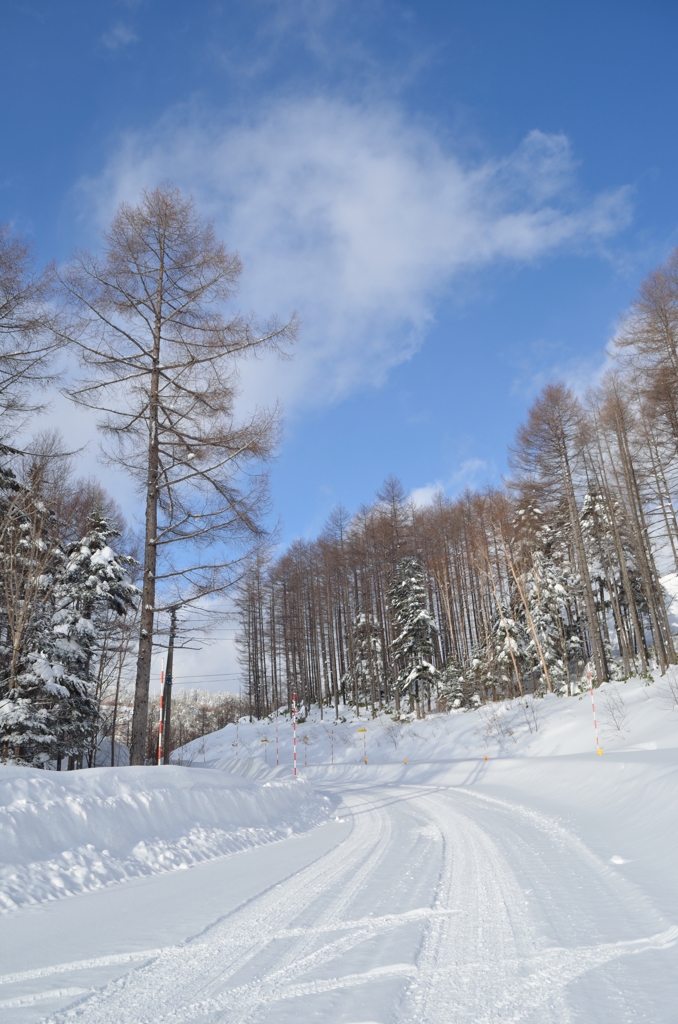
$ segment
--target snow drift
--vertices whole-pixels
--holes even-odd
[[[6,766],[0,768],[0,911],[88,891],[141,876],[185,868],[208,859],[303,832],[327,819],[330,807],[329,798],[316,795],[307,782],[278,779],[271,771],[263,782],[237,774],[176,766],[104,768],[62,773]]]

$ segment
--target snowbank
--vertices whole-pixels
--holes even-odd
[[[469,712],[427,716],[427,720],[397,723],[390,714],[381,713],[374,719],[361,708],[362,718],[356,718],[353,708],[341,707],[339,722],[334,722],[333,709],[325,709],[322,721],[317,708],[312,708],[306,720],[297,725],[297,754],[300,773],[320,766],[363,765],[365,750],[369,765],[448,761],[471,758],[501,758],[595,754],[596,746],[589,692],[573,697],[548,696],[490,704]],[[678,669],[673,668],[664,677],[603,684],[594,691],[600,741],[605,752],[661,749],[678,748]],[[244,752],[249,773],[253,764],[274,766],[276,745],[283,772],[292,773],[292,725],[288,716],[280,716],[276,727],[275,719],[251,723],[245,718],[238,725],[238,748],[241,760]],[[176,756],[199,757],[193,763],[233,768],[239,761],[234,761],[236,726],[232,724],[183,748]]]
[[[184,868],[207,859],[303,832],[327,819],[330,808],[329,798],[316,795],[306,781],[276,778],[256,764],[249,774],[263,775],[263,782],[247,777],[244,763],[239,774],[173,766],[106,768],[60,773],[6,766],[0,767],[0,911],[80,893],[141,876]]]
[[[625,792],[634,795],[625,812],[647,830],[678,798],[678,669],[661,678],[605,684],[594,692],[604,757],[597,757],[589,696],[530,698],[489,705],[471,712],[429,716],[426,720],[398,723],[389,714],[357,718],[351,708],[342,708],[341,721],[335,722],[330,708],[322,721],[316,707],[297,727],[299,779],[292,778],[292,726],[288,716],[273,720],[239,723],[237,745],[235,724],[199,740],[176,753],[193,764],[189,767],[106,768],[60,773],[0,766],[0,911],[75,894],[134,878],[187,867],[195,863],[302,832],[327,819],[331,802],[310,788],[357,782],[396,782],[473,787],[498,796],[525,793],[581,810],[609,786],[609,801],[626,802]],[[595,770],[596,794],[589,786]]]

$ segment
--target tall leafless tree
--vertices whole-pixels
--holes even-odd
[[[60,328],[59,339],[75,346],[89,375],[67,392],[74,401],[103,412],[101,427],[108,440],[106,456],[136,479],[145,503],[142,600],[131,751],[131,763],[143,764],[155,614],[172,604],[198,599],[232,584],[249,538],[259,536],[266,481],[259,465],[272,454],[277,438],[277,415],[259,412],[240,424],[234,419],[238,357],[280,347],[294,339],[297,327],[294,316],[284,324],[275,319],[259,329],[251,318],[226,313],[242,270],[239,258],[216,239],[213,226],[199,215],[193,201],[168,184],[142,193],[139,205],[121,204],[105,234],[102,257],[79,251],[59,278],[69,314]]]
[[[0,225],[0,441],[7,439],[19,428],[26,418],[40,409],[39,393],[50,383],[54,382],[52,359],[57,342],[54,333],[50,331],[55,313],[49,302],[53,278],[53,269],[50,265],[43,273],[35,273],[31,245],[27,240],[11,233],[9,227]]]

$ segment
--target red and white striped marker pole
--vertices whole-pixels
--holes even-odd
[[[295,778],[297,775],[297,748],[296,725],[297,712],[296,701],[296,693],[292,693],[293,713],[293,773]]]
[[[162,765],[163,749],[163,719],[164,697],[164,657],[161,664],[160,681],[159,716],[158,731],[158,764]]]
[[[593,690],[592,675],[590,667],[588,670],[588,676],[590,691],[591,701],[593,716],[595,740],[598,755],[602,755],[603,751],[600,746],[596,716]]]

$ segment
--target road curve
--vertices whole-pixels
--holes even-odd
[[[283,1024],[315,1021],[339,1024],[562,1024],[594,1019],[600,1024],[646,1021],[663,1024],[676,1019],[671,990],[678,930],[665,921],[645,896],[596,856],[559,822],[517,804],[477,794],[472,788],[343,784],[340,814],[351,819],[351,831],[335,846],[273,886],[266,887],[220,918],[216,898],[214,923],[186,943],[149,951],[145,962],[93,992],[68,989],[68,965],[63,965],[60,992],[80,998],[46,1020],[53,1024],[80,1021],[90,1024],[187,1024],[192,1021],[231,1024]]]

